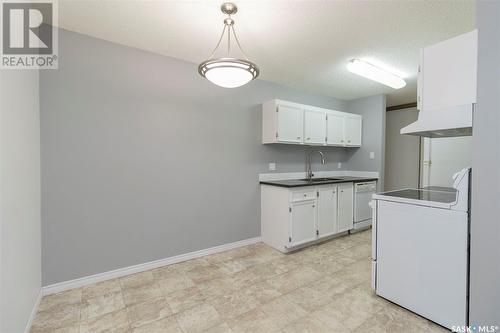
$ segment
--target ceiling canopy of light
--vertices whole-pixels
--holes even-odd
[[[237,12],[237,6],[232,3],[224,3],[221,7],[221,11],[229,16],[224,21],[224,27],[219,40],[209,59],[200,64],[197,71],[204,77],[216,85],[226,88],[233,88],[242,86],[254,79],[259,75],[259,69],[255,64],[248,60],[239,42],[234,29],[234,20],[230,17]],[[236,58],[230,56],[231,46],[231,33],[240,51],[243,55],[245,59]],[[227,55],[223,57],[213,57],[219,48],[226,34],[227,31]]]

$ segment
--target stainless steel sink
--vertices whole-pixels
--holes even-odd
[[[324,177],[322,178],[313,178],[309,179],[305,178],[306,179],[298,179],[302,181],[315,182],[323,182],[328,181],[343,180],[339,178],[334,178]]]

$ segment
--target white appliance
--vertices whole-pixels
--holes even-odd
[[[424,48],[421,52],[417,78],[417,107],[419,111],[418,120],[401,129],[401,134],[409,134],[430,137],[448,137],[472,135],[472,118],[477,91],[477,51],[478,31],[475,30],[461,35]]]
[[[378,295],[450,329],[454,326],[468,325],[469,225],[469,181],[470,169],[464,169],[453,176],[454,180],[453,188],[433,187],[421,189],[407,189],[382,193],[373,195],[372,264],[372,287]]]
[[[372,224],[372,210],[370,206],[370,203],[372,199],[372,195],[376,193],[376,181],[372,181],[368,182],[360,182],[354,184],[354,229],[359,229],[367,227]]]

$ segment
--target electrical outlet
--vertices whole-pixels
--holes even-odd
[[[276,163],[269,163],[269,171],[275,171],[276,169]]]
[[[375,160],[375,153],[374,152],[370,152],[369,157],[369,158],[373,160],[374,158]]]
[[[337,166],[339,170],[340,168],[341,170],[342,165],[341,161],[340,163],[339,161]]]

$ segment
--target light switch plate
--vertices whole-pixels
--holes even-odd
[[[276,169],[276,163],[269,163],[269,171],[275,171]]]
[[[342,163],[340,162],[339,161],[337,166],[339,170],[340,168],[341,170]]]
[[[374,152],[370,152],[369,157],[369,158],[373,160],[374,158],[375,160],[375,153]]]

